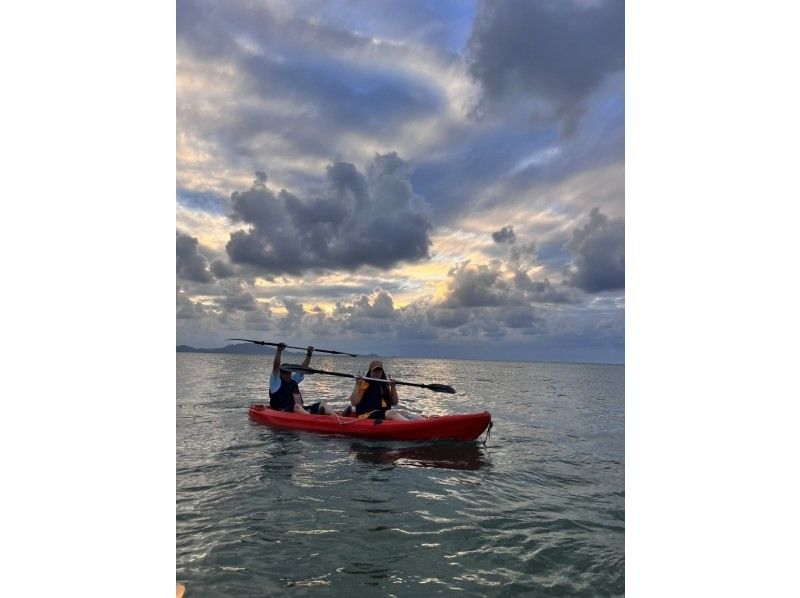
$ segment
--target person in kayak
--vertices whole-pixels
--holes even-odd
[[[285,342],[277,345],[269,387],[270,407],[276,410],[308,415],[327,415],[335,417],[335,411],[323,402],[318,402],[308,406],[304,406],[298,383],[304,379],[304,375],[297,373],[292,373],[287,370],[281,369],[281,355],[286,346]],[[307,353],[302,365],[308,368],[313,353],[314,347],[310,345],[307,349]]]
[[[402,421],[408,421],[407,417],[392,409],[392,405],[397,405],[399,401],[394,380],[387,377],[384,371],[382,361],[375,360],[370,363],[369,368],[365,376],[372,378],[388,379],[390,383],[370,382],[359,376],[356,380],[355,386],[350,396],[350,402],[355,408],[355,415],[360,419],[368,418],[373,419],[386,419]]]

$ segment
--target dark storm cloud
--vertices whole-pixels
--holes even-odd
[[[425,201],[415,195],[408,179],[409,171],[406,163],[393,154],[376,157],[365,177],[351,164],[337,161],[327,171],[328,192],[324,197],[301,199],[285,190],[275,195],[259,178],[250,190],[232,194],[232,220],[249,225],[249,229],[233,232],[225,249],[233,263],[249,265],[265,275],[296,274],[311,270],[319,271],[341,269],[354,270],[362,266],[389,268],[403,261],[414,262],[429,258],[431,223],[417,208],[424,208]]]
[[[562,285],[558,286],[553,286],[549,279],[539,280],[532,280],[529,275],[524,269],[520,269],[514,275],[514,284],[516,288],[524,292],[526,298],[533,303],[550,303],[555,304],[578,303],[581,301],[580,292],[574,288]]]
[[[205,256],[199,253],[198,248],[198,239],[182,233],[176,230],[176,269],[178,277],[197,282],[204,283],[213,282],[213,277],[210,273],[208,261]]]
[[[529,306],[513,306],[504,310],[499,315],[500,322],[510,328],[528,328],[534,325],[537,319],[533,309]]]
[[[214,259],[210,265],[210,272],[218,279],[232,278],[236,275],[236,271],[227,263],[219,259]]]
[[[434,307],[427,312],[427,320],[432,326],[444,328],[457,328],[467,323],[470,319],[472,315],[472,310],[465,308]]]
[[[526,294],[530,301],[534,303],[546,303],[557,304],[580,303],[582,299],[579,293],[567,286],[553,286],[547,278],[543,281],[534,281],[527,289]]]
[[[200,283],[211,283],[216,280],[220,280],[233,278],[237,274],[234,268],[228,263],[220,259],[214,259],[210,262],[203,252],[210,253],[206,250],[202,250],[197,239],[180,231],[176,231],[176,271],[179,278]]]
[[[296,284],[283,284],[274,292],[279,292],[281,296],[292,298],[308,298],[312,300],[321,300],[346,299],[364,294],[368,295],[372,293],[376,285],[372,281],[359,284],[320,284],[311,278]],[[384,282],[380,284],[389,292],[396,291],[403,287],[401,283]]]
[[[503,243],[514,244],[516,239],[515,234],[513,230],[513,226],[508,225],[503,227],[498,231],[492,232],[491,235],[495,243]]]
[[[533,279],[525,266],[513,261],[493,260],[487,264],[460,263],[449,272],[445,298],[437,303],[424,306],[427,324],[436,328],[455,331],[460,335],[498,338],[505,334],[504,328],[520,330],[541,329],[543,321],[538,312],[545,308],[552,310],[554,305],[579,304],[583,299],[581,291],[570,286],[552,284],[549,279]],[[532,241],[527,247],[529,252],[533,252],[535,245]]]
[[[218,306],[227,312],[240,311],[247,312],[256,311],[262,308],[252,294],[246,291],[230,291],[215,300]]]
[[[178,320],[185,319],[200,319],[206,316],[209,312],[200,303],[192,301],[179,287],[176,296],[176,316]]]
[[[575,256],[574,262],[567,272],[565,282],[591,293],[625,289],[625,234],[623,218],[610,219],[595,208],[591,211],[589,222],[584,226],[574,231],[573,236],[566,246]]]
[[[539,320],[531,304],[497,304],[489,306],[454,306],[445,302],[436,304],[427,299],[421,299],[401,309],[395,309],[391,294],[378,288],[370,297],[363,295],[347,302],[337,302],[332,322],[328,322],[328,331],[331,325],[338,326],[342,333],[354,332],[364,337],[378,336],[384,338],[428,340],[445,336],[456,336],[460,337],[483,336],[499,337],[505,335],[504,328],[526,329],[539,324]]]
[[[386,318],[393,318],[399,313],[395,310],[392,295],[386,291],[378,287],[373,292],[371,296],[364,294],[352,301],[340,301],[335,304],[334,314],[338,316],[355,317]]]
[[[523,296],[503,275],[500,260],[494,260],[488,264],[473,265],[468,262],[462,262],[449,272],[450,279],[447,298],[440,306],[453,308],[462,307],[478,307],[519,304],[526,302]]]
[[[580,303],[582,299],[580,291],[570,286],[562,285],[554,285],[546,278],[542,280],[532,279],[526,268],[509,262],[504,265],[500,260],[492,260],[489,264],[474,265],[464,261],[449,272],[446,298],[433,308],[434,313],[430,316],[432,323],[452,324],[466,321],[464,314],[451,311],[463,308],[497,308],[529,306],[533,304],[569,304]]]
[[[467,325],[458,329],[457,335],[465,339],[472,339],[479,338],[493,340],[497,340],[506,337],[507,333],[507,329],[502,324],[491,317],[489,310],[485,310],[481,317],[474,319]]]
[[[624,69],[624,2],[620,0],[601,0],[593,3],[564,0],[495,0],[481,2],[469,43],[470,75],[481,84],[484,92],[484,104],[529,96],[547,102],[550,107],[550,117],[562,124],[566,132],[571,132],[584,109],[588,97],[603,83],[607,76]]]

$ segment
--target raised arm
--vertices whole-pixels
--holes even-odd
[[[276,348],[276,352],[274,357],[272,373],[274,375],[278,375],[281,363],[281,355],[282,351],[286,348],[286,343],[279,343]]]
[[[306,356],[304,360],[301,365],[304,367],[308,367],[310,363],[314,348],[313,346],[308,346]]]

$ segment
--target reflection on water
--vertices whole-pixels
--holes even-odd
[[[461,362],[394,358],[384,361],[389,373],[402,380],[454,385],[458,393],[451,395],[410,387],[400,389],[400,408],[430,416],[490,410],[494,424],[488,444],[379,441],[272,428],[251,421],[247,413],[248,403],[265,401],[271,357],[179,354],[177,368],[176,573],[191,597],[309,595],[319,598],[346,596],[422,596],[460,592],[463,596],[615,596],[624,594],[625,487],[624,482],[624,369],[619,367],[495,362]],[[326,400],[337,409],[345,407],[353,381],[324,376],[307,376],[301,387],[306,401]],[[314,358],[320,370],[362,372],[369,359]]]
[[[490,467],[485,448],[474,443],[441,443],[393,448],[379,445],[360,442],[352,442],[351,447],[352,453],[359,462],[370,464],[415,467],[426,467],[459,470],[477,470]]]

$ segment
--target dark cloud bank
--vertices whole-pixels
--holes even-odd
[[[546,102],[550,108],[549,118],[561,123],[566,133],[571,133],[584,110],[587,99],[610,75],[624,69],[624,1],[608,0],[590,3],[567,0],[534,1],[526,0],[488,0],[480,3],[469,46],[469,70],[472,77],[481,84],[484,92],[483,105],[530,97]]]
[[[553,284],[549,279],[534,277],[536,242],[507,244],[507,260],[495,259],[485,264],[459,263],[448,272],[444,296],[437,301],[424,297],[403,308],[396,307],[391,293],[377,286],[373,291],[337,301],[333,313],[327,316],[316,307],[307,308],[301,301],[287,297],[278,300],[288,312],[285,316],[274,317],[271,308],[273,301],[258,301],[239,279],[223,280],[217,273],[231,268],[217,259],[209,263],[196,238],[177,232],[178,277],[203,284],[216,282],[218,296],[206,307],[192,301],[179,289],[178,318],[182,320],[208,319],[233,329],[302,333],[367,338],[432,340],[481,338],[498,339],[512,333],[524,335],[558,334],[564,317],[582,333],[603,337],[603,329],[593,330],[594,323],[585,319],[585,294],[624,289],[624,222],[623,218],[611,219],[594,208],[586,221],[574,231],[566,246],[575,256],[562,281]],[[349,199],[301,212],[313,223],[322,224],[321,215],[332,213],[343,220],[363,212],[375,182],[370,183],[350,165],[336,164],[330,168],[332,196]],[[245,200],[238,213],[251,222],[267,223],[258,216],[270,210],[279,217],[291,220],[281,199],[267,190],[265,173],[259,173],[251,191],[234,195],[234,206],[243,195]],[[618,337],[623,323],[614,319],[615,304],[611,303],[605,308]],[[293,259],[291,255],[279,253],[267,263],[268,267],[280,259]],[[506,240],[514,233],[508,225],[497,232]],[[354,267],[371,264],[369,255],[350,264]],[[408,187],[390,196],[409,198]]]
[[[593,293],[625,289],[625,235],[624,218],[609,219],[595,208],[591,211],[589,223],[575,231],[567,246],[575,256],[573,264],[566,274],[566,282],[587,292]]]
[[[232,266],[219,259],[209,260],[201,250],[198,239],[176,230],[176,273],[179,278],[198,283],[212,283],[216,280],[220,280],[234,277],[237,273]]]
[[[404,261],[412,262],[427,259],[429,255],[431,223],[425,214],[427,206],[424,200],[415,194],[409,180],[410,166],[394,153],[376,156],[364,175],[348,162],[336,162],[327,169],[327,188],[323,195],[303,199],[286,190],[275,193],[266,187],[266,175],[261,171],[250,190],[232,194],[232,220],[249,226],[232,234],[226,248],[232,263],[250,266],[265,276],[285,274],[299,275],[307,271],[354,270],[362,266],[388,268]]]
[[[177,231],[176,232],[176,272],[178,277],[196,282],[205,283],[212,282],[213,278],[209,270],[209,263],[205,256],[199,253],[198,248],[198,240],[195,238]]]

